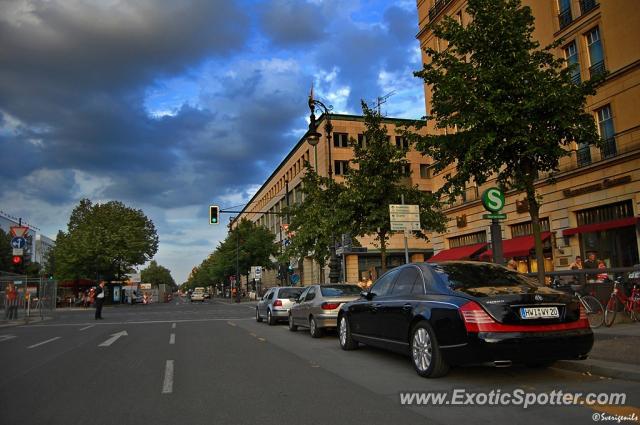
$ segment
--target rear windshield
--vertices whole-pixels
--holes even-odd
[[[537,280],[526,276],[517,272],[491,264],[485,264],[454,263],[448,264],[444,263],[433,267],[433,271],[439,275],[450,289],[467,293],[477,297],[496,295],[500,293],[529,292],[534,292],[541,286]]]
[[[327,297],[335,297],[353,295],[358,295],[363,290],[359,287],[354,285],[332,285],[330,286],[321,286],[321,290],[322,296]]]
[[[283,288],[285,289],[280,289],[278,293],[278,298],[281,299],[298,298],[299,296],[302,292],[304,288]]]

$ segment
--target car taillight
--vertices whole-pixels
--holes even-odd
[[[332,310],[338,308],[340,305],[340,303],[337,303],[325,302],[321,304],[321,308],[324,310]]]
[[[281,307],[282,305],[282,301],[279,299],[277,299],[273,304],[274,307]]]
[[[483,308],[475,302],[472,301],[465,304],[459,308],[460,313],[464,322],[467,332],[477,332],[489,330],[488,325],[496,324],[491,316],[489,316]]]
[[[579,320],[588,320],[585,307],[580,303],[579,308]]]

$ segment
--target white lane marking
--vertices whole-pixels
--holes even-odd
[[[160,320],[138,321],[105,322],[95,324],[96,326],[111,325],[119,325],[142,324],[172,323],[175,322],[181,323],[196,322],[227,321],[231,320],[238,321],[256,320],[254,316],[250,317],[242,318],[218,318],[196,319]],[[74,326],[85,325],[89,323],[69,323],[65,324],[36,325],[30,325],[18,326],[21,327],[27,327],[31,328],[42,327],[57,327]]]
[[[171,333],[170,335],[169,344],[171,345],[175,344],[175,333]]]
[[[162,394],[171,394],[173,391],[173,386],[174,364],[174,360],[167,360],[166,362],[163,386],[162,390]]]
[[[79,331],[83,331],[90,328],[94,327],[96,325],[90,325],[85,327],[84,327],[80,329],[79,330]]]
[[[108,339],[97,346],[101,347],[108,347],[121,337],[123,336],[127,336],[128,334],[125,329],[123,331],[113,334],[112,334],[111,338]]]
[[[8,335],[0,335],[0,342],[12,339],[17,337],[14,335],[10,335],[6,334]]]
[[[48,340],[43,341],[39,343],[29,346],[26,348],[30,349],[43,345],[61,338],[62,337],[55,337]]]
[[[174,323],[176,322],[172,323],[172,329],[175,329],[176,327],[176,323]]]

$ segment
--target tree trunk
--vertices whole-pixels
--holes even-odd
[[[537,276],[540,283],[544,286],[545,280],[544,259],[543,254],[543,250],[539,217],[539,212],[540,206],[536,198],[535,189],[532,182],[527,189],[527,198],[532,224],[535,246],[535,250],[537,266]]]
[[[380,242],[381,252],[381,275],[385,273],[387,271],[386,262],[386,242],[385,235],[386,237],[386,232],[380,232],[378,234]]]

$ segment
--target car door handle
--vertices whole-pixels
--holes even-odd
[[[411,310],[413,306],[411,304],[407,303],[408,304],[404,304],[402,308],[403,311],[409,311]]]

